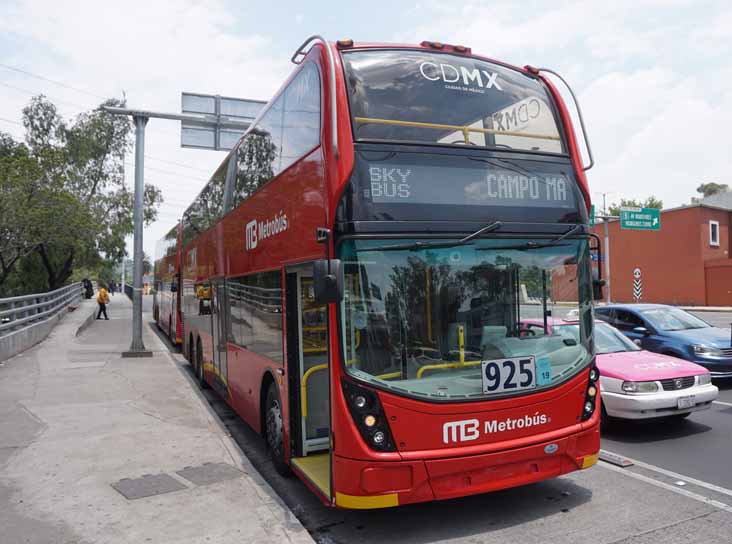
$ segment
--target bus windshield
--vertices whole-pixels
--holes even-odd
[[[425,51],[401,50],[357,51],[343,52],[354,134],[357,140],[414,142],[499,148],[555,153],[565,153],[549,95],[540,81],[516,70],[470,57]]]
[[[482,398],[498,396],[509,392],[486,389],[482,369],[487,362],[508,358],[528,358],[533,366],[546,368],[544,379],[530,384],[531,390],[549,387],[573,375],[588,364],[591,358],[592,317],[588,246],[587,239],[565,239],[553,244],[537,239],[481,238],[462,245],[449,245],[457,240],[439,240],[445,244],[421,244],[415,239],[347,239],[339,244],[339,256],[345,265],[345,296],[341,308],[342,345],[346,371],[354,377],[408,396],[441,400]],[[570,313],[578,319],[579,334],[576,340],[565,336],[539,333],[526,324],[544,322],[543,315],[560,317]]]

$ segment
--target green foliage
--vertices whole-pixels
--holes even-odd
[[[726,184],[721,184],[713,182],[706,183],[702,183],[697,187],[696,191],[701,194],[705,197],[708,197],[717,193],[727,191],[729,190],[729,186]]]
[[[125,253],[125,237],[133,231],[133,195],[124,185],[124,156],[130,148],[131,123],[127,118],[107,114],[100,108],[81,114],[69,124],[63,120],[52,103],[42,96],[37,96],[23,111],[23,124],[26,129],[25,143],[16,142],[10,136],[0,133],[0,295],[50,290],[60,287],[74,277],[74,267],[97,271],[98,275],[120,261]],[[149,223],[155,220],[158,206],[162,201],[161,192],[154,186],[146,184],[144,196],[144,221]],[[108,100],[103,105],[124,105],[118,100]]]
[[[642,201],[640,201],[633,199],[621,199],[620,203],[614,203],[609,206],[608,213],[612,216],[619,216],[621,208],[629,207],[663,209],[663,201],[652,195]]]

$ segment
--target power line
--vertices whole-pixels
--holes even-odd
[[[145,169],[148,170],[153,171],[167,175],[185,178],[199,182],[208,183],[208,179],[194,177],[189,175],[183,174],[148,166],[145,166]],[[130,166],[134,168],[134,164],[129,162],[125,162],[125,165]]]
[[[45,77],[26,70],[0,63],[0,67],[32,77],[58,85],[65,88],[104,100],[108,98],[92,92],[69,85],[62,82]]]
[[[190,169],[193,170],[208,174],[210,174],[209,170],[196,167],[185,164],[158,158],[157,157],[153,157],[149,155],[145,155],[146,158],[168,164]]]
[[[38,95],[39,93],[23,88],[11,85],[0,81],[0,86],[2,86],[21,92],[31,95]],[[50,97],[48,98],[53,98],[53,101],[56,102],[73,106],[79,108],[83,110],[94,109],[76,103],[63,100],[56,98]]]
[[[19,122],[4,118],[0,117],[0,121],[2,121],[13,124],[21,126],[23,126],[23,124]]]

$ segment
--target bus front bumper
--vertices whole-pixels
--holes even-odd
[[[529,484],[592,466],[597,462],[600,445],[599,424],[588,430],[556,440],[539,443],[526,447],[485,454],[418,461],[388,462],[376,462],[350,459],[337,456],[333,456],[334,490],[335,506],[343,508],[366,509],[389,507],[412,503],[453,498],[482,493]]]

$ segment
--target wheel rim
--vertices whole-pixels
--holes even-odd
[[[283,440],[282,435],[282,421],[280,405],[278,399],[273,399],[267,411],[267,421],[266,436],[267,444],[271,451],[279,458],[282,454],[282,444]]]

